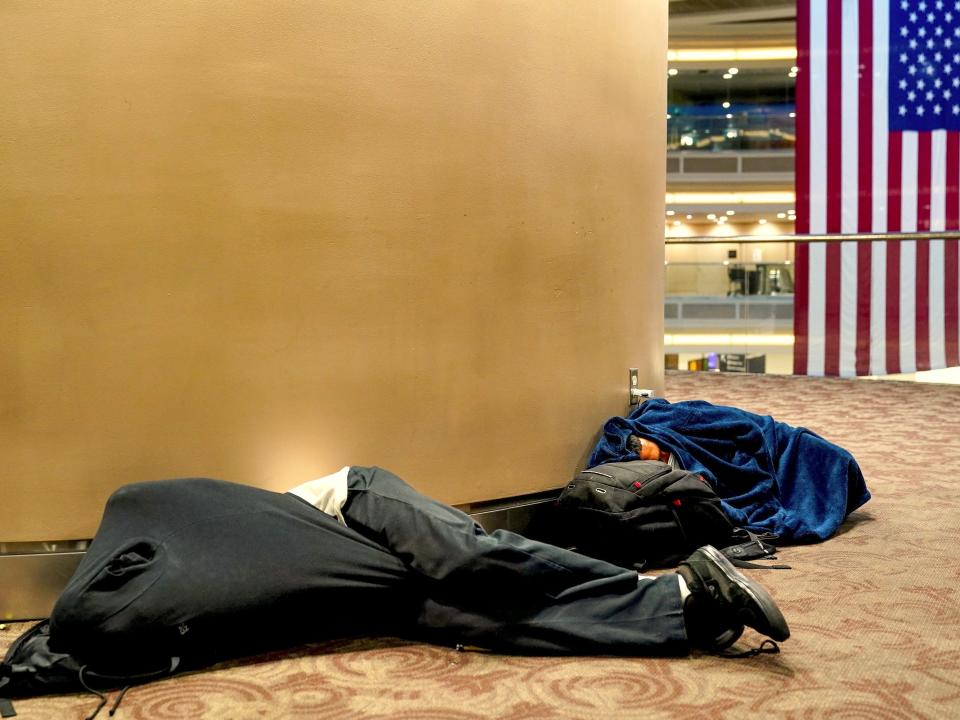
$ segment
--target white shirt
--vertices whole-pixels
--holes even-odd
[[[288,491],[306,501],[326,514],[336,518],[339,523],[346,526],[342,513],[342,509],[347,499],[347,476],[351,466],[345,466],[337,472],[303,483]]]

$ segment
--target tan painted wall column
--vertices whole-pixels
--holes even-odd
[[[346,464],[384,464],[440,499],[461,503],[549,488],[565,481],[580,462],[602,420],[626,408],[628,367],[640,367],[643,385],[661,388],[666,1],[628,0],[420,2],[336,0],[316,2],[162,0],[148,3],[89,0],[77,3],[0,3],[0,163],[0,462],[4,514],[0,542],[92,536],[105,498],[118,484],[145,479],[206,474],[278,490]]]

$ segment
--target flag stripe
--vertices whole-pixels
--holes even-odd
[[[887,336],[886,329],[887,319],[886,315],[887,299],[887,248],[889,244],[885,242],[871,243],[871,337],[870,360],[870,373],[882,375],[887,373]]]
[[[899,372],[904,373],[914,372],[916,364],[916,343],[915,339],[916,319],[915,301],[916,293],[915,283],[916,277],[916,241],[900,241],[899,286]],[[903,131],[901,135],[901,230],[905,232],[916,232],[918,215],[918,163],[919,131]]]
[[[828,127],[827,118],[827,0],[811,0],[809,17],[810,51],[808,58],[809,72],[808,88],[809,106],[808,112],[809,134],[809,174],[807,191],[809,200],[809,233],[824,233],[827,229],[828,156],[826,151]],[[813,243],[806,253],[805,277],[807,292],[807,354],[806,373],[821,376],[824,372],[825,316],[825,249],[822,243]]]
[[[886,343],[885,373],[900,373],[899,348],[899,271],[900,243],[895,241],[886,241],[885,283],[886,293],[885,303],[886,311],[885,337]],[[887,194],[888,228],[890,232],[901,231],[901,178],[902,172],[901,157],[903,136],[899,133],[888,134],[888,190]]]
[[[873,4],[868,0],[861,0],[861,4],[871,8],[873,15],[872,39],[873,43],[872,62],[873,71],[871,75],[873,99],[872,116],[872,160],[873,170],[871,194],[873,202],[872,231],[880,233],[888,231],[888,97],[887,88],[888,66],[888,14],[884,0],[878,0]],[[886,374],[886,322],[886,265],[887,259],[886,242],[871,243],[870,285],[870,373]]]
[[[798,71],[795,91],[796,113],[795,174],[796,217],[795,229],[798,234],[810,233],[809,186],[809,120],[810,116],[809,109],[809,22],[810,8],[808,0],[797,0],[797,40],[798,54],[797,65]],[[807,374],[807,275],[808,261],[806,244],[795,244],[794,253],[795,294],[794,299],[794,374]]]
[[[946,136],[946,142],[945,175],[945,230],[958,230],[958,220],[960,220],[960,134],[950,131]]]
[[[929,241],[929,245],[928,339],[929,344],[928,369],[946,367],[944,328],[945,315],[944,278],[944,240],[938,239]]]
[[[858,198],[860,164],[859,123],[860,83],[859,7],[857,2],[846,2],[841,5],[842,11],[840,31],[842,36],[840,57],[841,71],[840,95],[841,109],[840,116],[843,153],[838,154],[841,170],[840,233],[851,234],[858,232],[859,202],[843,202],[844,198]],[[838,344],[835,374],[848,376],[855,374],[856,360],[856,338],[858,298],[857,248],[855,242],[843,242],[840,247],[839,286],[836,293],[838,300]]]
[[[844,50],[845,7],[849,7],[849,3],[832,2],[827,4],[827,43],[828,51],[826,55],[827,73],[827,128],[826,147],[852,149],[844,145],[844,58],[847,54]],[[823,375],[839,375],[842,276],[840,244],[833,243],[826,247],[824,290],[824,322],[825,326]],[[844,167],[850,167],[850,163],[845,163],[845,153],[827,153],[827,203],[826,232],[842,232],[844,184]]]
[[[926,370],[930,368],[929,328],[929,240],[916,242],[915,287],[914,291],[915,343],[915,367],[919,370]],[[919,231],[927,232],[931,230],[933,132],[921,131],[917,133],[917,217],[916,226]]]
[[[946,366],[955,366],[960,365],[960,343],[957,338],[960,334],[960,328],[957,323],[960,319],[960,295],[958,295],[958,276],[960,276],[960,248],[956,239],[945,242],[944,255],[945,297],[944,317],[945,321],[945,358]]]
[[[930,370],[929,315],[930,269],[930,240],[921,240],[915,242],[915,287],[914,292],[915,314],[915,369],[920,370]]]
[[[871,0],[861,0],[858,4],[858,36],[853,45],[858,47],[859,74],[858,79],[858,111],[857,115],[858,137],[858,182],[857,231],[870,233],[873,229],[874,219],[873,195],[865,189],[872,188],[873,168],[873,41],[873,17]],[[871,297],[872,289],[871,277],[872,255],[870,243],[860,241],[857,245],[856,270],[856,294],[854,358],[853,375],[868,375],[870,368]]]

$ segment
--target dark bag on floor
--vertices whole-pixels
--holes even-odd
[[[558,524],[565,544],[584,554],[630,568],[674,567],[699,547],[710,543],[730,558],[739,561],[772,556],[775,549],[760,538],[734,526],[723,511],[719,498],[711,486],[698,474],[673,467],[661,461],[630,461],[603,464],[579,472],[562,491],[558,500]]]
[[[127,663],[123,667],[109,670],[84,664],[68,654],[52,651],[49,647],[49,620],[44,620],[23,633],[10,647],[0,666],[0,715],[5,718],[16,715],[10,699],[46,694],[90,692],[102,700],[91,717],[95,716],[107,701],[104,693],[112,689],[123,688],[169,676],[180,670],[180,659],[175,657],[156,660],[149,666],[134,667]],[[122,697],[121,693],[114,706],[113,711]]]

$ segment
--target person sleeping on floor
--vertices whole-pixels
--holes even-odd
[[[83,560],[57,602],[47,625],[20,652],[49,667],[79,667],[85,685],[100,677],[106,686],[156,667],[195,669],[230,657],[333,637],[386,634],[458,647],[472,646],[507,653],[557,654],[681,655],[697,650],[723,654],[748,626],[777,642],[789,638],[788,624],[767,590],[737,570],[710,545],[697,550],[673,572],[652,577],[503,530],[487,533],[463,512],[418,493],[396,475],[382,468],[353,466],[281,493],[213,479],[193,478],[134,483],[120,488],[108,500],[101,524]],[[0,680],[0,695],[17,695],[16,658],[8,658],[5,689]]]
[[[725,513],[734,525],[776,539],[778,544],[820,542],[834,535],[845,518],[871,498],[862,473],[854,457],[846,450],[806,428],[794,426],[738,408],[711,404],[703,400],[670,402],[662,398],[647,399],[627,416],[608,419],[586,465],[590,467],[604,463],[642,459],[660,460],[701,475],[718,493]]]

